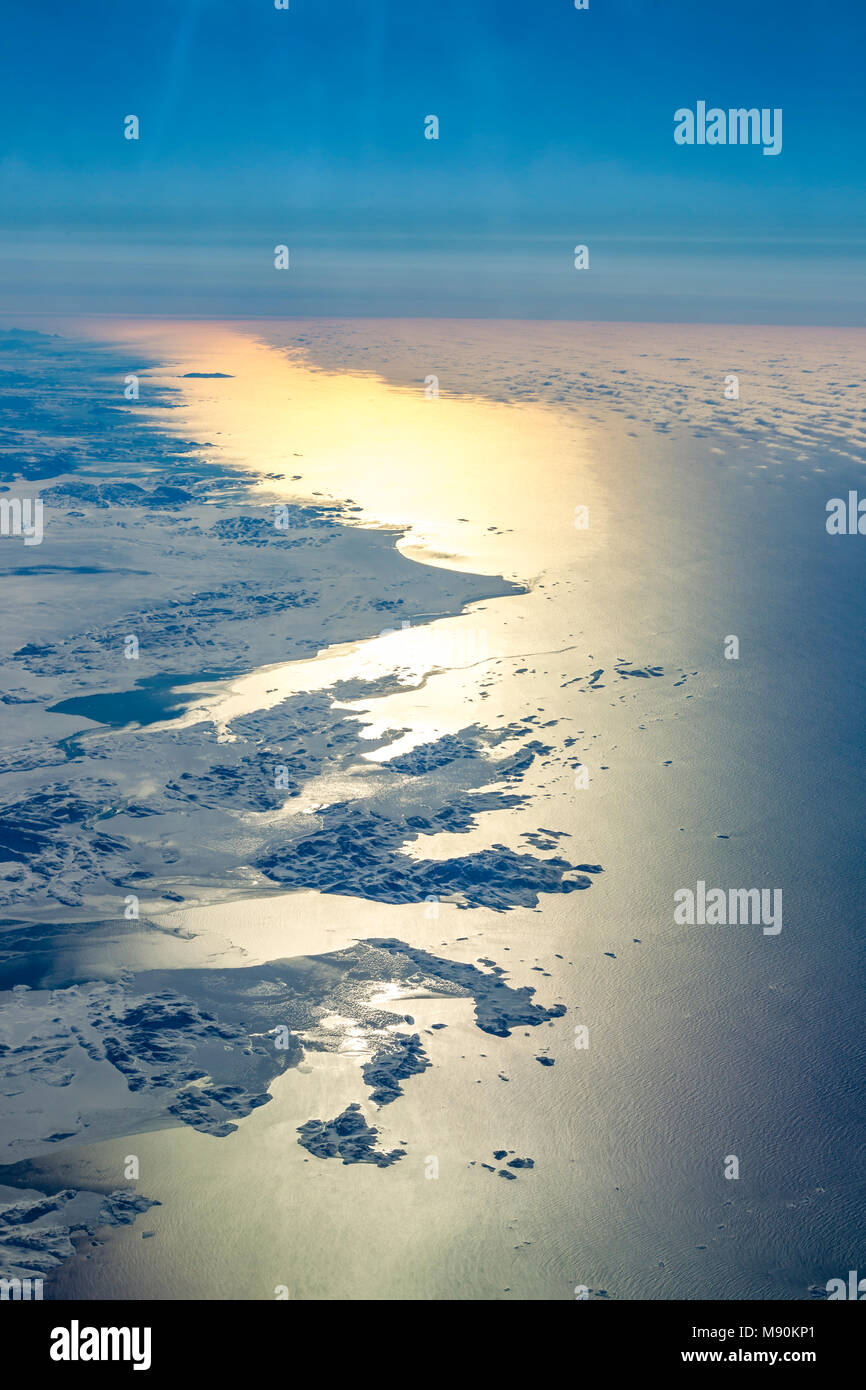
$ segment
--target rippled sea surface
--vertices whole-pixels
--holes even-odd
[[[43,543],[4,537],[0,988],[0,1263],[5,1273],[44,1277],[46,1298],[572,1299],[577,1285],[607,1299],[801,1298],[862,1262],[862,944],[863,536],[828,536],[826,504],[862,483],[866,336],[856,331],[389,321],[203,324],[103,320],[0,332],[0,467],[10,495],[43,497]],[[696,887],[782,890],[782,928],[677,922],[675,893]]]

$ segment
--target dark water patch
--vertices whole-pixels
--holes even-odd
[[[89,694],[70,698],[47,708],[46,712],[81,717],[112,728],[121,728],[133,724],[143,727],[180,715],[197,701],[198,694],[184,694],[184,687],[217,684],[232,674],[225,671],[204,671],[193,675],[179,673],[142,677],[131,690]]]
[[[126,568],[93,565],[71,566],[45,564],[45,565],[34,564],[10,568],[2,572],[8,576],[27,576],[63,573],[79,575],[92,575],[113,574],[147,576],[151,571]]]
[[[28,455],[23,452],[13,453],[4,451],[0,456],[0,481],[9,484],[17,480],[38,481],[52,479],[77,467],[78,463],[76,456],[65,453],[44,453],[38,456]],[[4,408],[8,408],[9,400],[0,393],[0,399]]]

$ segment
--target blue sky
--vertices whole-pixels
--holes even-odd
[[[0,74],[0,287],[43,307],[61,291],[62,307],[130,309],[172,301],[199,312],[425,312],[506,312],[579,317],[719,318],[727,301],[743,319],[859,323],[863,311],[864,181],[866,5],[757,0],[676,4],[669,0],[591,0],[588,11],[575,11],[572,0],[293,0],[287,13],[268,0],[87,0],[87,5],[6,0]],[[784,139],[779,157],[763,157],[759,147],[679,147],[673,141],[673,111],[701,99],[710,105],[782,108]],[[277,242],[292,247],[294,279],[277,296],[256,262]],[[591,246],[591,267],[578,291],[568,253],[577,241]],[[139,115],[141,139],[123,140],[123,117]],[[440,140],[424,140],[424,116],[439,116]],[[765,300],[774,275],[776,308]]]

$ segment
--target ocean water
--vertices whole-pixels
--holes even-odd
[[[171,717],[176,709],[184,709],[193,703],[194,695],[185,693],[188,688],[211,682],[217,682],[229,673],[203,672],[198,675],[174,674],[146,677],[131,690],[73,697],[48,708],[49,712],[83,717],[97,724],[118,727],[134,724],[141,726],[161,722]]]
[[[864,337],[858,332],[401,322],[193,324],[100,321],[57,325],[73,396],[121,389],[126,372],[140,370],[141,396],[118,411],[124,451],[92,447],[43,487],[56,509],[8,641],[5,822],[29,849],[9,868],[3,980],[30,986],[8,997],[15,1054],[7,1094],[5,1182],[31,1193],[127,1191],[155,1203],[128,1222],[98,1224],[51,1268],[45,1296],[65,1298],[391,1298],[572,1298],[578,1285],[608,1299],[801,1298],[862,1262],[862,960],[858,908],[863,836],[863,537],[827,535],[826,502],[857,488],[862,468]],[[674,894],[697,886],[782,890],[782,926],[678,924]],[[327,1157],[298,1141],[309,1121],[331,1122],[355,1104],[375,1138]],[[105,493],[106,458],[112,480],[136,477],[147,497]],[[67,579],[45,569],[83,562],[115,576]],[[142,687],[167,702],[131,728]],[[48,1015],[70,1021],[91,1051],[48,1029]],[[284,1024],[299,1043],[278,1056],[270,1035]],[[26,1124],[17,1099],[28,1065],[33,1072]],[[134,664],[119,653],[128,630],[141,638]],[[739,400],[724,397],[729,372],[740,378]],[[122,916],[132,890],[141,916]]]

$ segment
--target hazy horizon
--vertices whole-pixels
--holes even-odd
[[[226,0],[154,0],[143,26],[105,0],[94,0],[84,22],[77,11],[11,5],[6,24],[7,69],[0,97],[0,302],[8,310],[226,315],[476,316],[626,321],[854,324],[866,319],[866,196],[861,175],[866,116],[855,53],[866,47],[866,15],[858,3],[837,5],[827,26],[805,0],[756,11],[746,0],[733,0],[722,16],[608,0],[580,12],[564,0],[529,11],[516,0],[478,0],[471,8],[446,0],[429,13],[346,0],[329,8],[234,6]],[[677,144],[675,112],[702,105],[777,113],[781,148],[769,159],[758,144]],[[279,245],[291,254],[287,272],[273,268]],[[577,246],[588,247],[588,267],[573,267]]]

